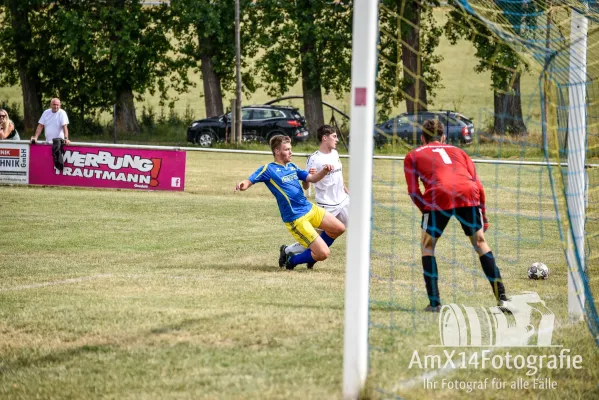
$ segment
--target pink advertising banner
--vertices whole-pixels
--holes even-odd
[[[35,185],[72,186],[145,190],[161,190],[184,191],[186,156],[185,151],[165,150],[153,150],[129,148],[113,148],[65,146],[64,161],[64,167],[62,171],[55,167],[52,152],[52,146],[44,144],[30,145],[30,168],[29,183]]]

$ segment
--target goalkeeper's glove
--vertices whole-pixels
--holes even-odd
[[[489,222],[486,215],[486,208],[483,206],[481,206],[483,223],[483,232],[485,232],[488,230],[489,226]]]

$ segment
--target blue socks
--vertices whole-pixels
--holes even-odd
[[[313,259],[312,254],[310,249],[306,249],[305,251],[299,254],[294,255],[291,259],[291,263],[295,265],[306,263],[313,263],[317,262]],[[331,247],[335,239],[330,237],[323,231],[320,236],[324,240],[328,247]]]

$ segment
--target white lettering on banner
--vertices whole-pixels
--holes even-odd
[[[76,167],[95,167],[106,166],[112,170],[116,170],[124,168],[130,168],[135,169],[141,172],[150,172],[154,166],[153,160],[144,158],[140,156],[125,155],[120,157],[113,156],[110,152],[104,151],[99,151],[98,154],[90,153],[82,153],[78,151],[66,150],[63,157],[65,164],[71,164]]]
[[[56,169],[55,170],[56,175],[77,177],[94,178],[104,180],[119,181],[131,183],[135,183],[150,184],[151,180],[151,176],[138,174],[109,171],[99,170],[94,170],[78,168],[64,167],[62,172]]]

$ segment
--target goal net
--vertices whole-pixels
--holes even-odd
[[[365,385],[361,329],[365,311],[360,302],[367,278],[367,389],[391,398],[430,387],[443,376],[484,376],[468,362],[481,361],[486,349],[509,346],[518,348],[515,354],[530,355],[541,346],[548,355],[563,339],[557,327],[583,318],[595,341],[599,344],[599,320],[597,313],[599,238],[598,81],[598,10],[580,1],[458,0],[442,7],[430,2],[406,1],[355,2],[354,29],[353,44],[350,183],[352,225],[348,233],[344,393],[347,398]],[[519,310],[528,310],[526,322],[515,310],[498,308],[490,287],[478,258],[454,217],[436,246],[440,298],[444,306],[440,314],[423,312],[428,303],[421,260],[421,214],[407,194],[403,156],[417,145],[424,119],[442,120],[449,137],[475,160],[477,172],[485,188],[490,229],[485,233],[509,295],[514,296]],[[548,280],[529,280],[527,270],[535,262],[546,263],[550,272]],[[463,358],[446,363],[446,352],[462,349]],[[441,361],[440,365],[426,366],[424,356]],[[373,40],[369,24],[377,24]],[[371,232],[366,240],[357,230]],[[371,148],[379,149],[372,158]]]

